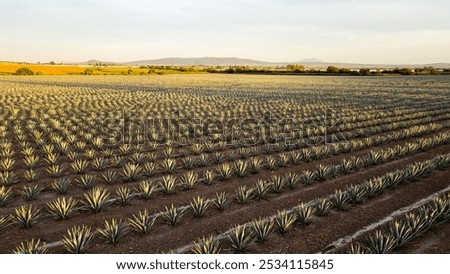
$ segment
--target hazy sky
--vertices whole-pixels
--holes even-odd
[[[0,60],[32,61],[85,61],[91,59],[98,59],[106,61],[125,61],[171,57],[201,57],[205,56],[250,58],[269,61],[294,61],[306,58],[317,58],[325,61],[371,63],[415,63],[450,62],[450,0],[414,0],[358,0],[208,0],[119,0],[0,0]]]

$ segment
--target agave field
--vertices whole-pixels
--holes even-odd
[[[0,77],[0,253],[355,253],[450,253],[450,78],[444,76],[412,77],[373,77],[200,75],[133,76],[76,76]]]

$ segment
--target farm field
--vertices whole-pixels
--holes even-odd
[[[0,77],[0,253],[303,253],[449,253],[450,187],[450,76],[402,77],[265,76],[199,74],[195,75],[133,76],[78,76]]]

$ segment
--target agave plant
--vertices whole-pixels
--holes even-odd
[[[97,179],[95,175],[87,174],[80,176],[76,181],[82,188],[90,190],[91,189],[96,185]]]
[[[281,211],[278,211],[277,215],[275,216],[274,221],[275,225],[280,233],[283,235],[285,235],[290,228],[295,222],[296,221],[296,217],[294,214],[290,214],[285,210]]]
[[[187,190],[192,190],[198,182],[198,174],[192,171],[190,171],[185,173],[178,178],[180,183],[181,188]]]
[[[220,164],[223,160],[223,158],[224,158],[222,153],[218,152],[217,152],[215,153],[214,153],[212,158],[214,163],[216,164]]]
[[[139,179],[142,173],[142,168],[137,164],[127,163],[124,167],[121,174],[123,177],[125,181],[135,181]]]
[[[254,195],[257,200],[262,199],[266,196],[270,189],[270,185],[264,180],[257,180],[253,186],[254,191]]]
[[[62,165],[52,164],[54,165],[51,165],[46,169],[47,173],[51,175],[51,176],[56,178],[60,177],[65,169]]]
[[[145,176],[150,177],[154,176],[157,172],[158,170],[158,166],[157,164],[152,162],[149,162],[144,164],[143,169]]]
[[[30,228],[41,216],[40,211],[42,210],[38,209],[34,209],[32,205],[27,206],[23,205],[20,207],[15,209],[15,215],[11,215],[12,221],[20,225],[25,228]]]
[[[81,202],[89,209],[95,212],[99,212],[103,210],[106,206],[110,204],[111,202],[109,199],[111,195],[106,189],[102,188],[95,187],[84,194],[85,199],[86,200]]]
[[[183,159],[183,163],[182,164],[185,169],[190,170],[195,167],[196,163],[196,160],[192,157],[187,157]]]
[[[377,231],[366,238],[365,238],[364,242],[369,252],[373,254],[383,254],[390,253],[394,248],[396,244],[395,240],[391,235],[383,233],[383,231],[379,230],[377,230]]]
[[[313,172],[308,170],[304,170],[301,176],[302,180],[305,185],[309,185],[313,183],[316,178],[316,174]]]
[[[11,217],[9,215],[3,216],[0,215],[0,231],[7,227],[11,224]]]
[[[315,171],[317,179],[320,181],[326,180],[328,178],[334,175],[333,172],[333,168],[329,166],[320,164],[316,167],[316,169]]]
[[[198,162],[199,166],[204,167],[208,165],[209,163],[209,156],[206,154],[201,154],[198,158]]]
[[[245,186],[238,186],[236,190],[235,197],[238,202],[242,204],[246,204],[251,199],[252,195],[252,189],[249,189]]]
[[[352,203],[361,203],[364,199],[366,196],[366,192],[365,188],[358,185],[351,185],[348,189],[347,191],[348,195],[349,198]]]
[[[331,210],[333,206],[331,201],[329,199],[325,198],[316,198],[314,202],[314,206],[316,211],[316,215],[319,216],[326,216]]]
[[[186,210],[186,208],[179,208],[175,207],[172,203],[171,207],[165,207],[165,209],[162,213],[163,218],[166,220],[166,224],[167,223],[174,226],[178,224],[181,220]]]
[[[292,190],[296,188],[301,179],[300,175],[296,173],[289,173],[285,175],[284,182],[287,187]]]
[[[347,192],[343,192],[340,190],[336,190],[334,194],[330,199],[331,202],[333,206],[336,210],[342,210],[344,206],[348,203],[349,199]]]
[[[71,180],[68,178],[62,178],[55,180],[52,184],[52,188],[60,194],[65,194],[67,193],[69,188],[71,185]]]
[[[125,222],[121,220],[117,221],[114,217],[109,223],[109,221],[105,221],[103,228],[97,228],[97,231],[105,238],[106,238],[108,243],[117,244],[120,240],[120,239],[124,237],[128,231],[128,224]]]
[[[65,235],[62,241],[64,246],[69,253],[81,254],[86,252],[92,243],[94,236],[91,232],[91,228],[84,225],[82,226],[75,226],[70,229],[67,229],[67,235]]]
[[[249,171],[248,169],[248,165],[247,161],[243,160],[240,160],[234,163],[234,168],[235,172],[238,177],[243,177],[247,175]]]
[[[223,211],[224,211],[225,208],[228,202],[228,196],[225,191],[220,193],[216,193],[215,196],[214,200],[213,198],[213,203],[218,210]]]
[[[108,162],[105,158],[101,157],[97,157],[92,160],[91,163],[94,169],[98,171],[101,171],[107,168],[108,166]]]
[[[140,165],[144,163],[146,158],[145,154],[137,152],[137,153],[132,154],[132,157],[131,155],[130,160],[133,164]]]
[[[12,189],[10,188],[6,188],[5,186],[1,186],[0,189],[0,207],[6,204],[6,202],[12,198]]]
[[[33,239],[30,241],[26,241],[19,244],[14,251],[15,254],[46,254],[48,250],[47,248],[47,244],[39,239]]]
[[[281,193],[285,185],[285,182],[281,176],[272,175],[270,181],[272,189],[273,192],[279,194]]]
[[[210,200],[204,198],[199,196],[198,195],[195,199],[194,197],[190,203],[190,208],[194,216],[195,217],[199,218],[203,217],[206,211],[210,204]]]
[[[252,230],[253,231],[258,242],[262,243],[266,241],[269,238],[273,231],[273,221],[271,220],[259,218],[259,220],[254,220],[251,222],[251,226]]]
[[[30,186],[25,186],[18,192],[20,196],[27,200],[34,200],[37,196],[40,192],[41,193],[44,188],[38,185],[28,185]]]
[[[258,173],[261,169],[263,165],[263,161],[258,157],[252,157],[249,161],[249,172],[253,174],[254,174]]]
[[[268,170],[275,170],[277,166],[277,162],[275,158],[271,156],[267,156],[265,160],[265,163]]]
[[[211,235],[207,237],[204,237],[196,242],[194,242],[194,246],[192,250],[195,254],[219,254],[221,250],[220,247],[219,241]]]
[[[130,201],[131,201],[134,196],[133,197],[133,192],[131,188],[127,187],[120,187],[115,190],[116,197],[116,201],[122,206],[128,205]]]
[[[145,181],[140,182],[138,189],[138,193],[139,197],[143,198],[143,199],[147,200],[151,199],[156,191],[156,186],[148,181],[147,180],[143,180]]]
[[[367,252],[367,250],[362,246],[358,244],[351,244],[351,245],[348,251],[348,254],[366,254]]]
[[[392,236],[392,237],[395,241],[395,247],[399,247],[402,246],[410,240],[415,236],[416,236],[413,230],[408,224],[408,223],[403,220],[398,220],[391,222],[387,225],[386,232],[388,234]]]
[[[313,207],[306,205],[303,203],[302,203],[298,205],[296,212],[297,216],[296,217],[298,223],[302,225],[306,225],[310,223],[311,222],[315,215],[316,211],[315,207]]]
[[[70,196],[67,200],[65,197],[61,197],[47,203],[48,210],[51,215],[56,219],[66,220],[64,219],[66,219],[75,212],[76,207],[79,201],[75,199],[71,197]]]
[[[78,174],[81,174],[85,172],[89,165],[89,162],[86,160],[79,159],[77,160],[76,160],[71,163],[71,167],[74,172]]]
[[[171,194],[175,193],[176,181],[175,177],[171,176],[172,175],[167,175],[166,177],[165,175],[159,183],[160,189],[161,187],[161,192],[162,192],[167,195],[171,195]]]
[[[36,168],[39,164],[40,160],[39,156],[35,155],[26,155],[23,160],[24,164],[30,169]]]
[[[204,178],[203,182],[207,185],[211,185],[212,184],[214,180],[216,175],[215,175],[214,171],[210,170],[206,170],[204,174]]]
[[[243,253],[244,253],[253,240],[254,238],[254,233],[248,229],[247,229],[246,225],[236,226],[228,235],[227,233],[227,238],[230,243],[231,247],[236,251],[234,252]]]
[[[129,223],[132,228],[136,231],[143,234],[148,234],[151,228],[155,222],[156,221],[156,217],[150,215],[147,209],[146,209],[142,211],[141,211],[136,215],[133,214],[132,218],[129,218]]]
[[[231,178],[234,174],[234,168],[228,164],[223,164],[219,166],[218,165],[217,169],[216,169],[219,175],[222,180],[227,180]]]
[[[164,172],[168,174],[172,173],[175,170],[176,166],[176,160],[171,158],[167,158],[162,161],[162,166],[163,172]]]
[[[33,182],[37,180],[38,178],[39,173],[32,169],[29,169],[24,172],[23,177],[29,182]]]
[[[0,159],[0,172],[9,172],[13,170],[15,165],[15,160],[10,158],[3,158],[5,159]]]

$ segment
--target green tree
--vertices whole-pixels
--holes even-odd
[[[338,67],[334,66],[328,66],[326,71],[329,73],[339,73],[339,71],[340,71]]]
[[[361,68],[359,71],[360,75],[362,75],[366,76],[370,75],[370,70],[366,68]]]
[[[292,65],[287,65],[286,68],[287,71],[295,72],[296,73],[300,73],[305,71],[305,67],[302,65],[294,64],[290,64]]]
[[[30,69],[26,67],[22,67],[22,68],[17,69],[14,74],[17,75],[26,75],[24,76],[30,75],[34,75],[34,72]]]

